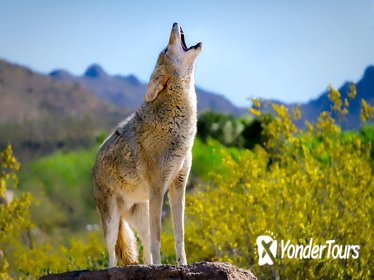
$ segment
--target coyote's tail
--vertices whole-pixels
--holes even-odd
[[[136,264],[138,259],[138,254],[135,236],[132,230],[126,221],[122,217],[120,220],[119,227],[118,236],[115,248],[116,255],[119,262],[122,262],[123,265]]]

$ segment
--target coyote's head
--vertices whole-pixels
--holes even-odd
[[[149,102],[155,99],[160,91],[164,89],[168,82],[168,81],[173,82],[177,79],[180,80],[190,79],[193,74],[195,60],[202,48],[202,42],[188,48],[185,42],[183,30],[177,23],[174,23],[171,32],[167,47],[160,53],[156,66],[151,76],[145,96],[145,101]]]

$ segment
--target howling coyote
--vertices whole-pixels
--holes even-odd
[[[102,221],[109,257],[109,267],[117,266],[117,258],[124,264],[132,264],[137,262],[137,252],[136,241],[132,229],[137,232],[143,244],[144,250],[144,263],[149,264],[161,264],[160,251],[161,213],[164,194],[168,190],[174,230],[175,247],[178,264],[187,264],[184,247],[184,221],[185,189],[191,166],[192,158],[191,151],[196,130],[197,115],[196,108],[196,95],[194,85],[194,68],[195,60],[202,48],[201,42],[189,48],[186,45],[182,28],[174,22],[167,47],[161,52],[145,93],[144,102],[136,112],[119,124],[115,130],[105,141],[99,149],[93,171],[94,187],[97,209]]]

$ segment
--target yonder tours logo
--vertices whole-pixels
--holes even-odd
[[[324,258],[343,259],[357,259],[359,256],[360,245],[343,245],[337,244],[335,240],[328,240],[321,244],[313,244],[313,238],[310,238],[308,244],[294,244],[289,240],[276,240],[274,236],[264,235],[259,235],[256,240],[258,260],[258,264],[261,266],[266,264],[273,265],[276,258],[283,259],[287,258],[290,259],[320,259]]]

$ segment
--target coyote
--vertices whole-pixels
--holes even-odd
[[[144,263],[149,264],[161,264],[160,249],[161,213],[164,195],[168,191],[173,223],[176,255],[178,264],[187,264],[184,247],[184,221],[185,189],[192,162],[192,156],[191,152],[196,130],[197,117],[196,96],[194,85],[194,68],[195,60],[202,48],[201,42],[188,48],[186,45],[182,28],[174,22],[167,47],[160,53],[156,66],[151,76],[145,93],[144,102],[135,113],[130,116],[117,126],[114,132],[107,138],[99,149],[93,169],[94,189],[97,210],[101,218],[109,256],[109,267],[117,266],[117,259],[125,265],[137,263],[137,254],[136,241],[132,229],[136,231],[144,247]]]

